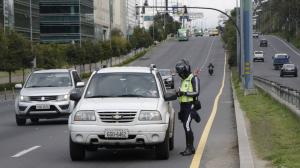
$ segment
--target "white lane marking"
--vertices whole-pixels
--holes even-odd
[[[278,51],[272,44],[268,45],[271,46],[273,50],[277,53],[278,53]]]
[[[202,70],[207,62],[209,57],[211,54],[212,49],[215,39],[215,37],[214,37],[211,44],[210,48],[205,60],[200,69],[200,72]]]
[[[42,146],[34,146],[30,148],[29,148],[18,153],[10,157],[16,158],[24,155],[28,153],[41,147]]]
[[[279,38],[276,36],[271,36],[274,37],[280,41],[285,45],[297,55],[300,56],[300,54],[294,49],[283,40]]]

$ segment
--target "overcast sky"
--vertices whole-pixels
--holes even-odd
[[[236,0],[188,0],[188,4],[189,6],[193,6],[210,7],[219,9],[223,11],[227,10],[232,9],[236,6]],[[219,13],[214,11],[203,10],[201,11],[204,15],[204,19],[203,17],[202,25],[208,27],[216,27],[218,24],[218,16],[220,15]],[[198,24],[201,24],[201,21],[198,21]]]
[[[236,0],[168,0],[168,1],[170,5],[175,4],[177,4],[177,2],[185,4],[187,3],[188,7],[189,6],[210,7],[219,9],[223,11],[233,9],[236,5]],[[197,20],[196,22],[200,27],[202,24],[203,28],[209,28],[216,27],[218,24],[220,13],[216,12],[217,11],[203,10],[198,10],[194,11],[188,11],[191,12],[201,12],[204,14],[204,18],[200,20]],[[148,0],[149,5],[153,5],[153,4],[157,3],[158,6],[164,6],[165,0]],[[142,3],[146,0],[140,0],[140,4],[144,4]]]

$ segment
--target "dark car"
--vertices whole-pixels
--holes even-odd
[[[289,58],[290,58],[289,55],[288,55],[285,53],[277,53],[277,55],[276,53],[274,57],[273,55],[273,65],[275,70],[279,70],[284,64],[288,64],[290,63]]]
[[[167,88],[174,89],[174,76],[171,70],[169,69],[159,69],[159,72],[163,80],[166,87]]]
[[[261,39],[260,42],[260,47],[268,47],[268,41],[265,39]]]
[[[290,75],[296,77],[298,76],[297,68],[295,64],[284,64],[280,72],[280,77],[287,76],[285,75]]]

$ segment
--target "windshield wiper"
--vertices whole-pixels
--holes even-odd
[[[32,85],[34,86],[29,86],[25,88],[33,88],[42,87],[40,86]]]
[[[145,97],[147,96],[133,94],[125,94],[123,95],[119,95],[115,97]]]
[[[100,98],[111,97],[113,96],[101,95],[94,95],[96,96],[91,96],[85,98]]]

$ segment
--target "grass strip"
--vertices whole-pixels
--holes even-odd
[[[300,125],[299,118],[295,114],[290,111],[284,106],[275,100],[262,90],[258,90],[257,95],[252,95],[244,96],[244,91],[241,89],[237,71],[233,67],[233,82],[242,110],[245,111],[246,115],[250,122],[251,131],[251,135],[257,155],[261,158],[272,162],[273,166],[281,168],[296,168],[300,167]]]
[[[139,52],[133,56],[127,59],[121,63],[119,64],[114,65],[113,67],[115,67],[124,66],[129,64],[139,58],[143,56],[147,53],[149,49],[146,49],[144,50],[140,52]]]

